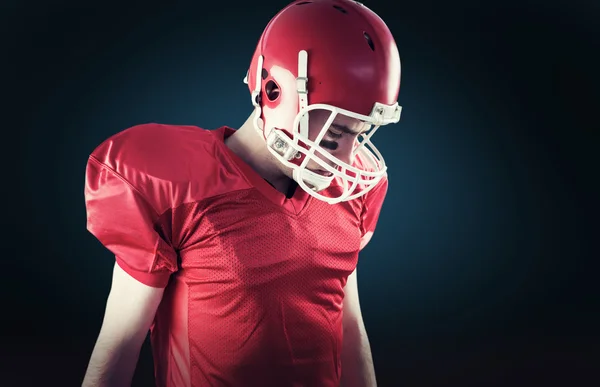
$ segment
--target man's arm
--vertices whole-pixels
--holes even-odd
[[[140,351],[162,298],[165,289],[150,287],[139,282],[125,272],[115,262],[111,290],[107,301],[104,320],[85,375],[82,387],[113,387],[130,386],[138,360]]]
[[[343,306],[343,331],[342,370],[341,387],[376,387],[376,380],[371,350],[360,307],[357,283],[356,270],[349,277],[344,289],[345,295]]]

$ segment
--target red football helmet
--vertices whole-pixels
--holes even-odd
[[[278,13],[269,23],[261,36],[245,79],[252,94],[252,102],[256,109],[253,125],[263,134],[269,149],[279,161],[293,169],[293,176],[300,186],[314,197],[333,204],[362,196],[376,185],[386,173],[386,165],[380,153],[370,139],[379,126],[400,121],[401,108],[397,102],[400,84],[401,69],[399,53],[391,32],[379,16],[359,2],[348,0],[294,1]],[[351,164],[341,161],[319,145],[338,114],[360,120],[371,128],[358,137]],[[309,111],[320,109],[332,112],[315,139],[309,139]],[[318,193],[330,185],[334,178],[340,179],[342,193],[335,198]],[[334,174],[328,177],[306,169],[309,160],[314,160],[322,169]]]

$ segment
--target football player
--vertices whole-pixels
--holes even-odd
[[[271,20],[259,40],[245,80],[250,90],[254,111],[240,128],[203,129],[193,126],[146,124],[132,127],[107,139],[90,155],[86,172],[85,196],[89,231],[117,257],[102,326],[84,379],[83,386],[130,386],[143,341],[150,329],[157,386],[182,387],[190,386],[281,387],[376,386],[375,374],[357,292],[356,267],[359,253],[373,235],[388,186],[385,162],[370,140],[380,126],[398,122],[401,110],[397,102],[400,83],[400,61],[397,46],[386,24],[371,10],[352,0],[293,1]]]

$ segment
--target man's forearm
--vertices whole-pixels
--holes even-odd
[[[116,347],[110,343],[100,338],[96,344],[91,357],[82,385],[82,387],[129,387],[131,384],[141,349],[133,346],[125,346],[123,345]]]
[[[358,321],[353,320],[344,322],[344,331],[342,353],[342,370],[341,387],[375,387],[377,386],[371,350],[366,330],[363,323]]]

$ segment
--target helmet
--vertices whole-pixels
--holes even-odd
[[[399,122],[401,109],[397,102],[400,84],[401,65],[397,46],[389,29],[379,16],[359,2],[350,0],[313,0],[309,1],[294,1],[278,13],[269,23],[260,38],[244,81],[248,85],[255,110],[254,127],[262,133],[270,151],[279,161],[293,170],[293,177],[302,188],[314,197],[332,204],[357,198],[368,192],[385,176],[387,167],[380,153],[370,140],[379,126]],[[370,128],[356,138],[351,163],[344,162],[319,145],[338,114],[363,121]],[[314,140],[309,139],[309,113],[317,109],[328,111],[329,117]],[[306,169],[310,160],[314,160],[323,170],[331,172],[328,177]],[[338,195],[321,193],[334,182],[338,182],[341,188]]]

